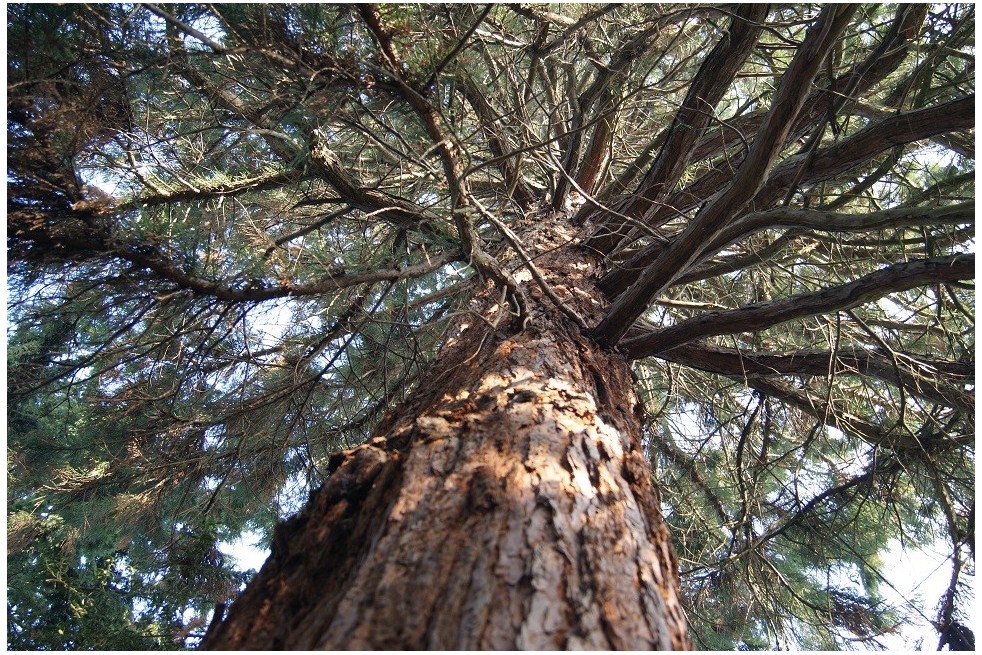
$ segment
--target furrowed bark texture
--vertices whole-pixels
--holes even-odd
[[[622,357],[599,350],[524,276],[533,312],[531,324],[524,331],[494,329],[486,323],[508,308],[495,305],[497,288],[473,303],[474,314],[462,320],[424,385],[381,424],[376,439],[336,457],[327,481],[299,516],[278,527],[269,561],[220,625],[214,626],[205,640],[205,648],[374,649],[678,649],[690,647],[678,595],[677,567],[640,443],[640,422],[630,369]],[[593,264],[574,247],[562,247],[536,259],[554,291],[587,320],[597,319],[599,295],[587,280]],[[561,237],[526,245],[539,254],[561,243]]]

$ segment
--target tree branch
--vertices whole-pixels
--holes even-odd
[[[975,210],[972,201],[943,207],[900,207],[863,214],[845,214],[828,211],[783,207],[747,214],[741,217],[724,229],[700,254],[700,259],[705,259],[726,247],[762,230],[778,228],[809,229],[820,232],[845,233],[934,225],[974,225]],[[610,296],[617,295],[636,278],[638,271],[657,258],[667,247],[666,242],[655,242],[641,250],[621,266],[605,275],[600,282],[601,288]]]
[[[290,170],[286,170],[264,175],[214,184],[193,190],[166,191],[136,198],[118,206],[119,211],[176,202],[181,202],[227,196],[245,192],[273,188],[298,181],[300,175],[298,171]]]
[[[181,31],[203,43],[216,52],[225,52],[227,49],[222,46],[199,31],[189,26],[172,15],[166,12],[154,4],[146,3],[143,5],[147,10],[156,15],[177,28]]]
[[[789,405],[799,409],[828,425],[848,434],[853,435],[872,445],[897,449],[916,447],[916,440],[909,436],[884,431],[881,427],[863,419],[847,411],[834,408],[823,401],[818,400],[806,393],[796,389],[791,385],[781,380],[770,380],[762,378],[747,379],[749,386],[764,394],[776,398]]]
[[[441,73],[459,52],[463,49],[474,32],[484,20],[495,6],[490,2],[475,20],[473,24],[461,38],[455,46],[440,62],[435,68],[424,85],[424,88],[428,88],[435,83]]]
[[[808,98],[793,133],[797,134],[808,129],[824,116],[842,89],[852,88],[855,95],[867,91],[896,69],[905,59],[926,15],[928,6],[923,4],[905,4],[898,7],[896,16],[882,42],[869,56],[829,83],[827,87],[814,91]],[[757,131],[764,116],[763,112],[735,119],[730,125],[730,130],[721,129],[718,133],[705,137],[695,151],[694,160],[698,161],[722,151],[731,145],[735,135]]]
[[[941,207],[899,207],[862,214],[843,214],[825,211],[784,207],[745,215],[736,221],[720,234],[716,240],[705,249],[703,255],[710,255],[751,235],[766,229],[779,228],[793,228],[835,233],[858,232],[935,225],[974,225],[975,212],[974,201]]]
[[[817,153],[800,180],[797,175],[807,155],[791,156],[777,166],[753,201],[758,206],[768,206],[785,194],[792,182],[813,183],[840,175],[866,162],[882,152],[898,145],[931,137],[949,130],[965,129],[974,125],[974,95],[933,107],[897,115],[868,127]],[[634,255],[627,263],[605,275],[600,284],[609,295],[619,294],[633,280],[637,279],[638,271],[652,267],[674,242],[669,242],[668,246],[662,243],[653,243]],[[737,227],[748,215],[712,237],[713,246],[700,249],[698,258],[738,238],[741,228]],[[720,182],[724,176],[719,172],[704,176],[690,192],[706,192],[702,187]],[[798,212],[797,217],[806,218],[810,214]],[[688,233],[687,229],[675,239],[681,239]],[[774,210],[774,216],[781,216],[781,210]],[[701,244],[692,244],[700,246],[710,243],[708,239]],[[756,229],[766,229],[766,225]]]
[[[535,197],[535,192],[523,175],[520,166],[522,153],[513,151],[509,146],[500,126],[501,120],[488,99],[469,75],[463,75],[460,84],[464,98],[474,111],[479,124],[486,137],[489,151],[506,184],[520,206],[527,208],[531,205]],[[464,171],[465,178],[472,169]]]
[[[418,225],[424,221],[437,220],[438,216],[418,205],[407,200],[365,187],[349,172],[343,168],[337,156],[328,145],[318,130],[313,130],[310,141],[311,145],[310,153],[311,161],[324,179],[335,188],[342,200],[355,207],[367,212],[379,212],[382,216],[391,220],[397,224],[405,226]]]
[[[659,23],[655,22],[630,38],[609,55],[611,63],[599,66],[594,57],[587,57],[599,70],[590,85],[579,94],[570,94],[569,98],[575,110],[569,122],[568,138],[559,140],[563,155],[560,169],[567,172],[557,180],[551,206],[556,210],[562,209],[574,183],[579,184],[580,179],[589,182],[589,188],[581,190],[591,195],[595,181],[587,179],[595,174],[599,174],[599,170],[591,172],[590,168],[601,168],[597,157],[606,153],[606,148],[602,148],[606,126],[611,119],[610,112],[615,103],[615,89],[621,82],[625,72],[632,62],[644,53],[654,43],[653,36],[659,32]],[[581,160],[580,154],[586,126],[595,123],[594,144],[598,147]],[[595,119],[590,116],[591,111],[599,115]]]
[[[463,259],[461,251],[447,253],[416,265],[355,273],[338,270],[330,272],[321,280],[310,284],[283,284],[269,285],[260,280],[243,280],[233,284],[199,277],[182,269],[168,253],[149,243],[119,239],[105,226],[113,224],[113,209],[107,205],[98,206],[97,201],[85,201],[84,206],[57,214],[50,212],[30,212],[18,209],[9,213],[8,226],[11,235],[8,243],[12,261],[45,260],[63,260],[77,263],[107,258],[118,258],[151,271],[161,279],[174,283],[181,289],[231,302],[255,302],[278,298],[316,295],[361,284],[419,277],[436,271],[446,264]]]
[[[877,48],[868,57],[834,80],[827,87],[815,91],[809,95],[786,142],[806,133],[826,115],[844,89],[851,89],[854,96],[866,91],[898,67],[907,54],[927,11],[927,5],[901,5],[887,35]],[[702,203],[728,181],[731,175],[729,171],[714,169],[687,187],[669,196],[647,220],[649,227],[655,227],[669,219]],[[738,118],[729,122],[716,133],[704,138],[695,150],[691,161],[699,161],[718,153],[736,143],[749,140],[745,135],[758,131],[766,114],[762,112]],[[851,105],[848,101],[842,110],[848,111]],[[732,161],[739,166],[740,156]]]
[[[378,45],[383,58],[388,65],[399,92],[419,118],[440,157],[450,194],[455,228],[468,261],[481,275],[493,280],[505,289],[515,308],[523,327],[528,315],[527,299],[514,278],[498,261],[483,249],[471,215],[466,205],[470,197],[463,165],[456,153],[457,143],[451,130],[445,129],[438,111],[410,81],[403,61],[394,43],[391,32],[384,24],[378,7],[373,4],[359,4],[357,8],[362,20]]]
[[[802,182],[813,183],[830,179],[849,171],[879,154],[896,146],[932,137],[947,132],[973,128],[975,123],[974,93],[965,97],[943,104],[895,115],[874,124],[817,153],[802,178]],[[755,202],[765,206],[788,190],[806,156],[796,155],[785,159],[771,174]]]
[[[637,337],[625,340],[621,345],[633,359],[657,354],[702,337],[760,330],[789,320],[849,309],[892,293],[940,282],[974,279],[974,254],[959,254],[952,256],[894,264],[849,283],[777,301],[755,304],[732,310],[707,312],[644,337]]]
[[[744,352],[740,350],[693,343],[688,343],[658,354],[659,358],[705,371],[737,378],[767,376],[810,376],[819,377],[847,375],[870,376],[903,387],[906,391],[942,405],[970,412],[974,412],[974,393],[964,391],[964,384],[974,382],[974,364],[941,360],[898,353],[897,366],[882,353],[859,348],[835,351],[804,350],[785,353]]]
[[[746,4],[739,7],[724,35],[704,60],[672,122],[667,139],[654,163],[636,190],[617,210],[621,213],[635,218],[640,216],[678,182],[705,130],[712,122],[716,106],[732,83],[735,76],[755,47],[769,10],[767,4]],[[615,225],[606,225],[597,237],[588,239],[585,245],[605,253],[617,245],[609,242],[623,222],[619,222]]]
[[[746,203],[750,201],[763,185],[765,177],[781,150],[793,122],[803,104],[813,80],[826,56],[849,21],[856,6],[835,5],[825,7],[796,53],[783,78],[770,110],[759,130],[750,151],[728,188],[711,201],[696,215],[682,234],[641,274],[640,278],[613,303],[607,315],[593,331],[593,337],[602,345],[610,347],[616,344],[639,316],[645,312],[651,300],[666,287],[694,261],[702,249]]]

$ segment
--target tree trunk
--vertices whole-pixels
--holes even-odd
[[[508,310],[494,287],[473,300],[470,312],[458,324],[427,377],[410,399],[385,419],[372,441],[334,457],[329,477],[300,515],[277,527],[269,560],[223,621],[210,629],[202,646],[213,649],[680,649],[690,647],[678,594],[677,566],[642,449],[639,410],[630,369],[624,358],[598,349],[522,273],[515,274],[528,293],[532,319],[521,332],[493,326]],[[593,263],[574,246],[548,250],[564,241],[561,228],[545,231],[540,224],[530,245],[541,255],[536,261],[555,293],[587,320],[595,320],[602,309],[599,292],[589,280]]]

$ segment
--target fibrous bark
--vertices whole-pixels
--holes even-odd
[[[678,594],[677,567],[641,446],[638,407],[629,366],[621,356],[599,350],[522,272],[533,310],[526,328],[517,333],[501,315],[509,310],[494,287],[475,299],[424,382],[404,405],[386,418],[370,442],[336,456],[327,481],[300,515],[277,528],[271,558],[222,623],[214,627],[205,640],[205,648],[385,649],[678,649],[690,646]],[[539,257],[537,264],[555,295],[592,320],[602,308],[587,278],[593,267],[586,255],[569,246]],[[540,253],[560,242],[547,240],[527,245]]]

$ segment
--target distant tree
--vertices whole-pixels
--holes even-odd
[[[8,646],[16,648],[166,648],[177,644],[224,648],[834,648],[873,644],[908,621],[907,610],[884,600],[886,551],[947,541],[953,576],[934,618],[942,647],[975,646],[964,610],[965,576],[974,562],[974,5],[404,5],[8,5]],[[265,536],[273,555],[248,586],[222,546],[249,532]]]

